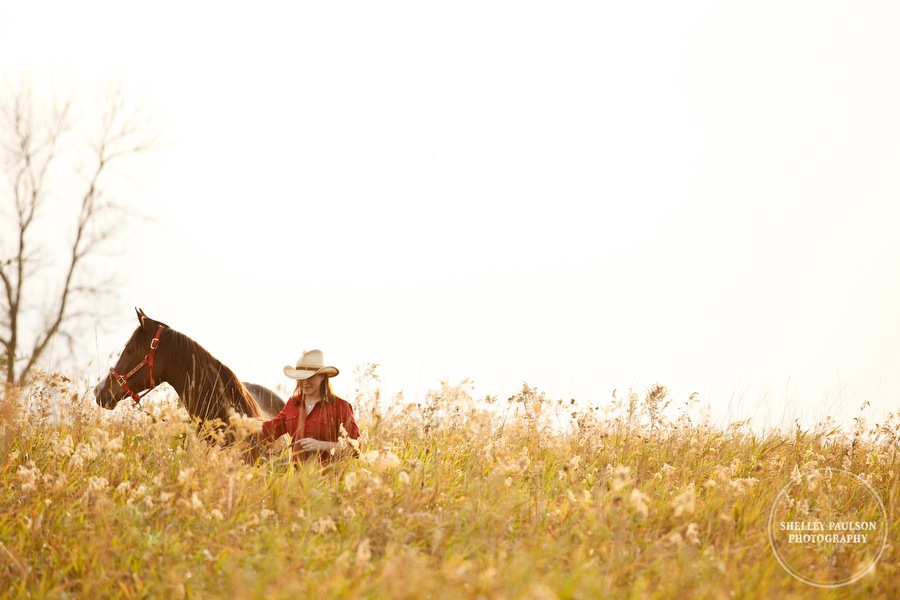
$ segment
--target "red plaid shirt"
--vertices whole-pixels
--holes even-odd
[[[313,438],[321,441],[334,442],[339,441],[342,424],[350,439],[359,439],[360,432],[353,415],[352,407],[347,401],[332,395],[329,400],[322,400],[316,403],[308,416],[302,394],[290,398],[280,413],[272,419],[263,423],[262,432],[267,440],[274,440],[287,433],[292,436],[292,444],[303,438]],[[293,446],[295,459],[302,461],[309,459],[314,452],[299,451],[297,446]],[[333,459],[329,452],[318,452],[320,460],[327,462]]]

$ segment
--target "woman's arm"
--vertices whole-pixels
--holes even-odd
[[[293,444],[300,450],[314,452],[331,452],[333,449],[336,453],[339,448],[339,443],[319,440],[312,438],[303,438],[297,441]]]

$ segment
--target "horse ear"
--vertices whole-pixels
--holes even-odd
[[[136,307],[135,310],[139,320],[141,326],[144,326],[145,322],[149,319],[142,309]]]

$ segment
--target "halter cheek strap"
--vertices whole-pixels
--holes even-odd
[[[153,379],[153,372],[155,353],[158,346],[163,328],[160,324],[150,344],[150,348],[148,354],[133,368],[124,376],[119,374],[114,368],[110,368],[110,375],[133,401],[135,405],[139,404],[140,400],[156,386]],[[127,384],[128,380],[145,366],[149,366],[150,386],[140,394],[134,392]]]

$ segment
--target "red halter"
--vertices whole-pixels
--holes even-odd
[[[110,368],[110,374],[120,386],[133,401],[135,405],[139,404],[140,400],[156,386],[153,381],[153,369],[155,352],[158,346],[163,328],[161,324],[158,328],[154,337],[151,341],[149,351],[142,361],[129,371],[126,375],[122,376],[116,371],[114,367]],[[150,387],[140,395],[131,390],[126,381],[146,365],[149,365]]]

